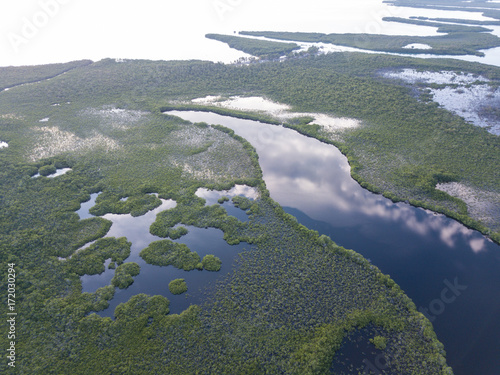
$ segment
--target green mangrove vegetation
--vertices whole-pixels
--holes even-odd
[[[481,50],[500,46],[500,38],[490,33],[478,32],[484,30],[471,27],[447,25],[443,25],[439,26],[444,33],[445,29],[448,34],[435,36],[401,36],[353,33],[339,34],[306,33],[300,32],[280,32],[266,31],[258,32],[248,31],[240,32],[241,35],[245,35],[257,37],[263,37],[280,40],[302,42],[327,43],[375,51],[408,54],[424,53],[442,55],[470,55],[485,56]],[[403,48],[412,44],[425,44],[431,46],[433,49],[419,49]],[[432,26],[428,22],[427,26]],[[413,23],[418,22],[409,20]]]
[[[104,61],[81,64],[59,76],[53,67],[33,73],[40,83],[16,87],[0,93],[0,138],[10,146],[0,150],[0,264],[14,263],[17,275],[16,306],[21,312],[16,325],[23,338],[16,343],[20,354],[16,367],[29,374],[178,373],[276,373],[299,374],[328,373],[340,344],[354,331],[373,325],[382,332],[374,343],[383,353],[392,353],[391,370],[395,373],[450,374],[444,351],[428,321],[393,280],[356,253],[338,246],[330,239],[299,224],[268,196],[255,152],[249,143],[225,127],[191,123],[160,113],[163,108],[194,108],[191,99],[212,95],[260,95],[291,106],[297,111],[358,118],[363,126],[335,134],[305,119],[286,124],[302,133],[336,145],[348,156],[353,176],[366,187],[397,200],[411,200],[414,204],[442,211],[486,232],[491,229],[470,217],[463,202],[434,189],[438,181],[462,181],[479,188],[500,192],[498,138],[421,98],[418,89],[381,77],[380,71],[408,68],[435,71],[448,70],[478,73],[497,83],[500,79],[499,68],[448,60],[427,61],[393,56],[341,53],[241,66],[200,62]],[[162,199],[174,199],[177,206],[159,213],[149,232],[164,238],[149,245],[139,254],[147,263],[189,270],[220,268],[220,260],[207,256],[203,260],[186,246],[170,241],[185,232],[182,226],[221,229],[228,244],[247,242],[253,248],[240,254],[237,265],[213,286],[203,306],[192,306],[180,314],[170,314],[170,301],[162,296],[137,295],[114,309],[114,320],[93,314],[106,308],[118,287],[127,287],[140,270],[129,261],[130,243],[124,238],[106,238],[112,222],[99,217],[80,220],[75,211],[96,192],[101,192],[91,213],[100,216],[110,213],[140,215],[160,205]],[[237,183],[257,187],[260,199],[233,198],[234,203],[249,213],[248,223],[239,221],[218,204],[208,206],[194,194],[199,187],[226,191]],[[92,293],[82,293],[81,275],[100,274],[109,259],[116,266],[112,283]],[[31,178],[44,166],[71,166],[72,172],[53,178]],[[9,85],[23,82],[27,68],[8,68]],[[223,109],[228,113],[264,120],[266,116]],[[0,323],[2,338],[8,329],[6,320]],[[1,275],[1,288],[6,288],[7,276]],[[499,240],[498,233],[490,232],[491,238]],[[1,362],[0,371],[6,371],[6,363]]]
[[[468,26],[462,25],[450,24],[439,22],[435,22],[419,19],[407,19],[399,17],[384,17],[382,21],[393,22],[397,22],[401,23],[418,25],[423,26],[438,27],[437,31],[441,33],[454,33],[461,32],[459,33],[468,32],[489,32],[493,30],[480,26]]]
[[[108,259],[120,265],[129,257],[131,244],[123,237],[118,239],[108,237],[106,238],[101,238],[89,246],[76,252],[67,262],[72,271],[81,276],[86,274],[89,275],[99,274],[105,271],[104,264],[105,260]]]
[[[101,216],[108,213],[119,214],[130,214],[135,217],[144,215],[147,212],[161,205],[161,200],[155,196],[150,194],[137,195],[128,197],[124,200],[121,199],[116,195],[109,193],[104,193],[97,196],[96,203],[89,211],[92,215]]]
[[[166,236],[174,240],[180,238],[188,233],[188,230],[184,227],[181,226],[177,228],[168,228],[167,233],[168,235]]]
[[[449,1],[445,0],[421,0],[417,1],[409,0],[386,0],[386,2],[395,6],[417,8],[451,11],[455,11],[476,12],[481,13],[484,17],[488,17],[500,20],[500,7],[498,3],[480,0],[463,1],[453,0]]]
[[[400,354],[393,369],[402,373],[418,371],[417,358],[424,354],[420,345],[407,330],[413,330],[423,322],[417,313],[407,321],[396,318],[400,311],[416,311],[413,303],[404,295],[393,281],[382,274],[356,253],[337,246],[327,236],[319,236],[299,224],[267,198],[259,202],[259,225],[267,228],[267,236],[255,242],[259,245],[255,250],[242,256],[238,266],[238,276],[230,277],[228,289],[218,289],[218,303],[210,313],[221,318],[222,329],[229,322],[238,322],[236,327],[221,337],[221,345],[228,347],[226,340],[232,340],[235,333],[249,330],[254,333],[233,349],[237,360],[231,363],[237,373],[260,372],[302,374],[325,373],[335,359],[335,354],[347,332],[374,324],[387,330],[391,339],[390,346],[394,349],[398,339],[410,343]],[[427,342],[437,351],[442,353],[440,346],[433,338],[432,328],[429,324],[420,327]],[[448,369],[437,363],[442,361],[435,357],[436,362],[424,371],[446,373]],[[266,353],[267,361],[263,363],[253,358],[255,351]],[[381,303],[388,297],[397,299],[396,305]],[[415,364],[399,362],[404,358],[416,360]],[[274,251],[263,253],[260,249],[269,247]],[[234,309],[239,313],[234,317],[227,312]],[[418,348],[420,354],[412,353],[410,347]],[[353,276],[364,274],[363,281]],[[216,366],[214,372],[223,371],[222,367]],[[376,285],[382,289],[367,291]],[[306,301],[309,295],[314,295],[313,301]],[[266,339],[260,338],[261,333],[266,335]],[[276,214],[281,220],[272,219]],[[353,290],[354,283],[359,283]]]
[[[0,77],[0,91],[9,88],[20,85],[38,82],[44,80],[50,79],[76,68],[83,67],[92,63],[92,60],[83,60],[66,63],[19,67],[2,67],[2,74]]]
[[[134,281],[132,276],[137,276],[140,272],[140,267],[137,263],[133,262],[127,262],[129,263],[124,263],[118,266],[115,271],[114,276],[111,281],[111,285],[112,285],[121,289],[124,289],[131,285]]]
[[[370,339],[370,342],[372,342],[376,348],[380,350],[384,350],[387,346],[387,340],[385,337],[381,336],[375,336],[374,338]]]
[[[447,18],[442,18],[436,17],[438,18],[418,17],[410,17],[411,19],[424,20],[428,20],[440,22],[451,23],[455,23],[467,25],[485,25],[498,26],[500,25],[500,21],[488,20],[471,20],[467,19]]]
[[[222,262],[219,258],[214,256],[210,254],[205,256],[202,260],[202,264],[204,269],[208,271],[214,272],[218,272],[220,270]]]
[[[251,208],[253,204],[253,202],[249,199],[243,196],[235,196],[231,199],[235,207],[237,207],[245,211]]]
[[[57,168],[53,165],[43,165],[39,170],[39,174],[43,176],[47,176],[52,174],[56,172],[57,170]]]
[[[196,252],[192,252],[187,245],[173,242],[169,240],[162,240],[153,242],[146,248],[141,251],[140,256],[148,263],[153,265],[164,266],[172,265],[174,267],[188,271],[195,269],[201,269],[202,265],[200,261],[200,257]]]
[[[205,200],[197,197],[194,195],[186,199],[177,201],[178,205],[174,208],[161,212],[157,216],[156,221],[151,225],[150,230],[151,234],[161,237],[169,237],[173,227],[178,224],[191,225],[203,228],[211,227],[221,229],[224,233],[224,238],[228,244],[235,245],[242,241],[252,243],[252,239],[248,237],[242,237],[241,233],[248,227],[248,223],[243,223],[232,216],[228,216],[226,210],[218,204],[210,206],[204,206]]]
[[[257,40],[250,38],[244,38],[236,36],[217,34],[207,34],[206,37],[212,39],[228,44],[232,48],[236,49],[254,56],[266,59],[274,59],[288,54],[301,48],[295,43],[286,43],[262,40]]]
[[[186,292],[188,289],[187,285],[184,279],[175,279],[170,282],[168,286],[171,293],[175,295],[181,294]]]
[[[223,204],[223,203],[228,201],[230,200],[229,197],[225,196],[223,196],[219,198],[218,201],[219,204]]]

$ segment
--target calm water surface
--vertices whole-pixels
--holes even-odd
[[[176,203],[171,200],[162,200],[163,204],[142,216],[134,217],[127,215],[106,214],[102,217],[113,222],[112,226],[106,237],[126,237],[128,241],[132,243],[131,254],[124,262],[137,262],[140,267],[140,274],[134,278],[134,283],[125,290],[115,288],[115,294],[107,309],[98,313],[102,316],[113,317],[116,306],[121,303],[126,302],[133,296],[142,293],[150,295],[163,295],[170,300],[170,313],[180,313],[192,304],[199,304],[204,301],[205,293],[215,285],[216,281],[232,270],[234,261],[241,251],[251,249],[249,244],[229,245],[223,238],[223,231],[212,228],[205,229],[191,226],[185,226],[188,230],[188,234],[173,242],[185,244],[202,258],[209,253],[221,258],[222,263],[220,272],[214,272],[194,270],[190,271],[180,270],[172,266],[163,267],[147,264],[139,255],[140,251],[145,248],[152,242],[163,239],[149,233],[149,228],[156,218],[157,213],[175,207]],[[99,288],[110,284],[115,271],[107,268],[110,262],[109,258],[105,263],[106,271],[99,275],[85,275],[81,277],[83,292],[93,293]],[[177,278],[185,279],[189,289],[185,294],[173,295],[168,288],[169,282]],[[241,221],[245,221],[249,219],[243,210],[235,207],[231,202],[225,202],[223,206],[229,214],[236,217]],[[82,204],[78,213],[81,219],[92,217],[88,211],[94,204],[98,194],[92,194],[91,200]],[[204,192],[197,194],[206,198],[207,204],[217,204],[217,199],[224,194],[217,192]],[[248,191],[244,188],[240,191],[236,191],[231,195],[244,195]]]
[[[500,364],[500,297],[500,248],[479,233],[443,216],[402,203],[395,204],[381,196],[373,194],[361,188],[350,176],[350,169],[346,159],[336,148],[285,128],[203,112],[186,112],[172,111],[167,113],[194,122],[203,122],[225,125],[249,141],[257,151],[265,182],[272,197],[306,226],[328,235],[339,244],[359,252],[396,281],[433,323],[436,333],[445,346],[448,362],[457,374],[475,374],[492,375],[499,374]]]

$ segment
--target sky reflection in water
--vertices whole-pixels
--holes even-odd
[[[272,198],[307,227],[329,236],[340,245],[359,252],[396,281],[421,310],[439,305],[439,299],[448,282],[466,286],[466,290],[437,314],[430,316],[439,339],[445,344],[448,360],[456,374],[495,374],[500,366],[500,326],[497,321],[500,311],[500,301],[497,297],[500,289],[500,247],[480,234],[447,217],[403,203],[394,204],[390,200],[362,189],[350,176],[350,168],[345,157],[334,147],[304,136],[286,128],[223,116],[211,113],[171,111],[167,113],[191,121],[225,125],[249,141],[257,151],[264,178]]]
[[[289,129],[263,124],[253,121],[230,118],[211,113],[204,113],[172,111],[168,113],[193,121],[203,121],[220,124],[231,128],[246,139],[256,148],[267,186],[271,193],[271,197],[285,207],[294,207],[315,220],[328,222],[336,227],[351,227],[371,223],[375,220],[382,220],[388,224],[393,223],[404,224],[408,230],[422,236],[427,236],[436,231],[442,243],[450,247],[455,247],[457,238],[465,239],[470,237],[469,244],[472,251],[477,252],[485,249],[486,241],[482,236],[476,237],[475,232],[444,216],[431,214],[417,215],[418,209],[403,203],[395,204],[380,195],[373,194],[363,188],[350,177],[350,168],[345,157],[336,148],[311,138],[307,138]]]

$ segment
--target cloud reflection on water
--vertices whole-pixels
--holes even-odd
[[[290,129],[260,123],[255,121],[238,119],[211,113],[183,112],[173,111],[169,113],[194,122],[201,121],[223,125],[232,129],[251,143],[257,151],[266,184],[273,198],[283,206],[296,208],[314,220],[326,222],[336,227],[345,228],[366,225],[376,225],[383,222],[387,227],[404,225],[407,231],[422,236],[431,236],[438,239],[449,248],[454,248],[458,241],[465,241],[473,252],[477,253],[484,249],[486,243],[482,237],[477,237],[477,233],[457,222],[423,209],[417,209],[405,203],[394,203],[380,195],[373,194],[361,187],[350,175],[350,167],[345,157],[336,148],[312,138],[306,137]]]
[[[258,198],[259,194],[257,189],[253,187],[245,185],[240,185],[238,184],[229,190],[225,190],[221,191],[211,190],[204,188],[199,188],[195,193],[195,195],[206,200],[208,205],[215,204],[220,197],[225,196],[230,197],[239,196],[243,196],[254,200]]]
[[[173,208],[178,204],[174,201],[161,199],[162,203],[160,206],[139,217],[134,217],[129,214],[108,214],[101,216],[105,219],[112,221],[112,225],[106,237],[127,237],[127,239],[133,243],[134,247],[143,248],[149,245],[152,241],[159,240],[160,238],[149,233],[149,228],[156,219],[156,215],[160,212],[169,209]]]

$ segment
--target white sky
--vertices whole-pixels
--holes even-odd
[[[38,64],[88,58],[94,60],[105,58],[187,59],[192,58],[217,60],[217,56],[226,56],[220,60],[236,58],[242,54],[228,51],[226,45],[203,38],[206,33],[231,33],[236,30],[269,30],[335,32],[361,32],[379,28],[381,17],[390,13],[377,14],[386,7],[381,0],[352,0],[348,1],[328,0],[177,0],[143,0],[139,1],[119,0],[0,0],[0,66]]]
[[[99,60],[103,58],[138,58],[158,60],[185,59],[204,59],[227,62],[232,61],[243,55],[221,43],[203,38],[206,33],[230,33],[243,30],[261,31],[266,30],[332,32],[359,32],[414,35],[435,35],[435,29],[415,26],[381,22],[383,16],[405,16],[409,13],[424,12],[406,8],[389,7],[380,0],[176,0],[0,0],[0,66],[37,64],[85,59]]]

